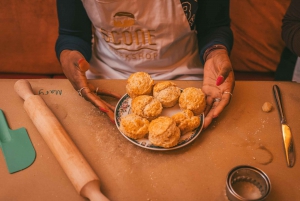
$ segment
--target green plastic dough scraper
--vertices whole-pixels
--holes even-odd
[[[24,169],[31,165],[34,161],[36,157],[36,153],[25,128],[23,127],[15,130],[11,130],[8,126],[3,112],[0,108],[0,147],[2,150],[8,169],[11,174]]]

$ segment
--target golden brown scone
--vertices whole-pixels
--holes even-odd
[[[146,134],[148,134],[149,121],[146,119],[139,116],[135,114],[132,113],[122,117],[120,123],[120,128],[121,132],[125,134],[127,136],[134,139],[139,139],[145,137]]]
[[[156,98],[161,102],[163,107],[173,107],[176,103],[177,105],[179,97],[181,93],[181,92],[180,88],[176,86],[176,84],[170,81],[164,81],[162,82],[156,83],[153,88],[153,96]]]
[[[142,95],[134,98],[131,103],[131,111],[136,114],[140,116],[149,119],[147,120],[152,120],[157,117],[161,114],[163,108],[162,105],[159,100],[158,100],[152,96],[146,95]]]
[[[173,115],[172,118],[176,123],[181,132],[181,134],[184,134],[195,129],[196,128],[200,125],[200,117],[198,116],[194,116],[193,112],[190,110],[186,110],[179,112]]]
[[[175,146],[178,144],[180,137],[180,130],[176,125],[175,121],[170,117],[165,116],[161,116],[156,119],[150,122],[149,127],[149,133],[148,138],[151,143],[157,146],[168,148]]]
[[[150,75],[144,72],[138,72],[131,74],[127,80],[126,89],[127,94],[132,98],[134,98],[140,95],[148,95],[152,94],[153,84],[154,86],[154,81],[150,76]]]
[[[199,115],[203,112],[204,112],[206,106],[206,102],[205,95],[200,88],[190,87],[188,87],[183,90],[179,98],[179,107],[183,110],[187,109],[191,110],[194,114],[195,115]]]

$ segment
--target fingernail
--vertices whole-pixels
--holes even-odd
[[[103,112],[107,113],[109,111],[103,108],[99,107],[99,111],[100,110]]]
[[[84,62],[84,58],[82,58],[78,60],[78,64],[80,64],[83,60]]]
[[[218,86],[222,84],[224,80],[224,77],[223,76],[219,76],[217,79],[216,84]]]

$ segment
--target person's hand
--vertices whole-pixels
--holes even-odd
[[[114,106],[113,106],[101,99],[98,95],[106,95],[114,97],[118,99],[120,98],[120,96],[110,91],[105,90],[95,87],[88,82],[85,73],[89,68],[89,63],[85,60],[83,55],[79,51],[63,50],[60,56],[60,60],[63,71],[65,75],[69,80],[73,86],[75,90],[77,90],[80,96],[84,97],[84,99],[92,103],[96,107],[100,109],[101,111],[106,113],[112,122],[114,122]]]
[[[216,49],[207,56],[206,61],[204,67],[204,72],[203,85],[202,89],[206,96],[206,101],[207,105],[205,111],[205,120],[203,128],[207,128],[214,118],[218,117],[218,116],[229,103],[234,89],[235,81],[231,63],[227,51],[224,49]]]

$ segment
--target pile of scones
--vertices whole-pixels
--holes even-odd
[[[165,148],[169,148],[177,145],[181,136],[182,135],[195,129],[200,125],[200,119],[199,115],[204,112],[206,105],[205,95],[200,88],[189,87],[182,90],[174,83],[170,81],[161,81],[154,84],[154,81],[149,74],[142,72],[138,72],[130,75],[130,76],[127,80],[126,91],[132,100],[130,113],[121,117],[120,124],[120,131],[125,135],[133,139],[147,138],[153,145]],[[180,111],[170,117],[161,115],[164,108],[170,108],[176,105],[179,103]]]

